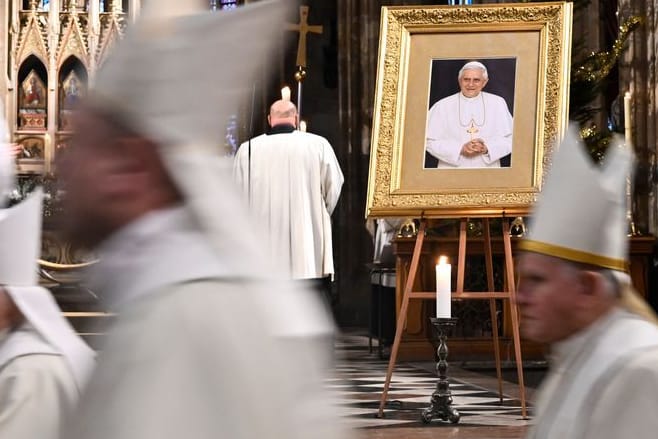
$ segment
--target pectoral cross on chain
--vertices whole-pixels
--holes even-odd
[[[479,131],[475,126],[474,120],[472,118],[470,127],[465,131],[468,133],[469,133],[471,143],[474,139],[474,134],[478,133]]]
[[[300,15],[300,22],[296,24],[287,23],[285,29],[287,30],[299,32],[297,55],[296,64],[299,66],[306,67],[306,41],[308,32],[319,34],[323,34],[323,26],[319,25],[309,25],[308,22],[309,6],[301,5],[299,9]]]

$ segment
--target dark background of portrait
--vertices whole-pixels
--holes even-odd
[[[458,72],[467,62],[478,61],[485,65],[490,79],[482,91],[498,95],[506,101],[510,114],[514,115],[514,99],[516,64],[516,58],[488,58],[486,59],[437,59],[432,61],[430,81],[430,88],[428,110],[439,100],[460,91],[458,80]],[[426,152],[424,168],[436,168],[439,160]],[[501,159],[501,167],[509,167],[511,162],[511,154]]]

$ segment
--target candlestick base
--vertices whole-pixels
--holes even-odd
[[[447,342],[447,330],[455,325],[458,319],[454,318],[430,318],[432,325],[436,328],[439,338],[439,345],[437,349],[438,359],[436,367],[438,378],[436,389],[433,393],[431,399],[430,406],[422,411],[421,418],[424,423],[430,423],[433,418],[437,418],[443,421],[447,421],[453,424],[457,424],[460,419],[460,414],[452,405],[452,400],[447,373],[448,366],[447,359],[448,351]]]

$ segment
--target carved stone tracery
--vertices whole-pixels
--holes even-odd
[[[41,138],[45,153],[39,165],[33,160],[19,160],[19,173],[49,173],[59,145],[68,144],[69,126],[66,120],[70,114],[70,109],[62,107],[62,81],[70,77],[71,69],[76,69],[76,77],[82,93],[93,80],[98,69],[115,41],[121,38],[126,24],[120,1],[108,2],[108,12],[100,12],[99,0],[91,0],[87,3],[81,0],[51,0],[49,12],[40,10],[38,1],[31,0],[26,11],[20,7],[24,4],[19,0],[11,0],[13,4],[11,17],[6,17],[9,28],[7,41],[10,49],[6,60],[8,75],[8,91],[5,107],[9,125],[12,129],[12,140],[21,143],[37,136]],[[45,88],[47,107],[39,110],[41,112],[21,110],[19,99],[26,73],[36,68]]]

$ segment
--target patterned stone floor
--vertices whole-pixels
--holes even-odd
[[[354,335],[342,335],[336,344],[338,357],[334,375],[328,382],[328,387],[335,392],[340,412],[349,425],[359,429],[363,437],[383,438],[424,437],[424,432],[432,432],[431,437],[478,437],[507,438],[522,437],[530,421],[522,418],[520,400],[506,395],[501,403],[495,389],[495,379],[471,379],[476,375],[453,368],[449,369],[453,406],[459,411],[461,418],[459,423],[455,425],[434,419],[429,425],[422,422],[421,413],[428,405],[438,380],[431,364],[413,363],[398,363],[394,371],[384,418],[376,418],[386,373],[387,360],[380,360],[375,353],[370,353],[367,344],[367,338]]]

